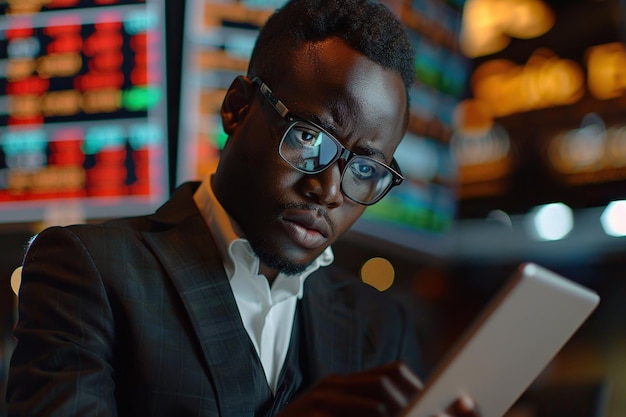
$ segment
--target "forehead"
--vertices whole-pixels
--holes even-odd
[[[290,57],[284,77],[273,87],[274,91],[294,113],[302,117],[313,117],[318,118],[349,147],[366,147],[371,146],[384,151],[390,159],[404,132],[407,100],[404,84],[399,73],[382,67],[351,48],[340,39],[331,38],[323,41],[308,44]]]

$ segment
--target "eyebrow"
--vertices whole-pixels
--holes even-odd
[[[310,114],[304,119],[289,110],[290,113],[294,116],[301,119],[310,121],[316,124],[332,135],[336,139],[344,146],[346,146],[338,139],[339,135],[334,125],[329,123],[322,119],[318,116],[314,114]],[[348,149],[355,153],[369,157],[375,156],[382,160],[386,165],[387,161],[386,155],[381,149],[374,148],[367,146],[359,146],[357,150],[360,152],[357,152],[353,149]]]

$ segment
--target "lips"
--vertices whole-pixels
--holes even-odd
[[[282,215],[283,226],[289,236],[295,243],[305,248],[312,249],[323,245],[327,240],[331,233],[331,228],[328,222],[324,217],[317,215],[317,211],[311,210],[292,209],[287,211]]]

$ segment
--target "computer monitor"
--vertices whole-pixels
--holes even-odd
[[[168,193],[166,82],[164,40],[164,0],[53,0],[45,2],[13,1],[0,3],[0,223],[16,223],[80,221],[145,213],[162,203]]]

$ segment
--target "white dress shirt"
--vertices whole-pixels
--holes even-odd
[[[269,386],[275,392],[281,370],[288,350],[297,300],[302,297],[304,280],[314,271],[333,262],[334,256],[330,246],[301,274],[292,276],[279,273],[271,287],[265,276],[259,274],[259,259],[253,251],[248,241],[243,237],[238,225],[225,211],[214,195],[208,174],[194,195],[194,199],[207,224],[213,233],[222,256],[226,272],[245,328],[254,346],[262,364]]]

